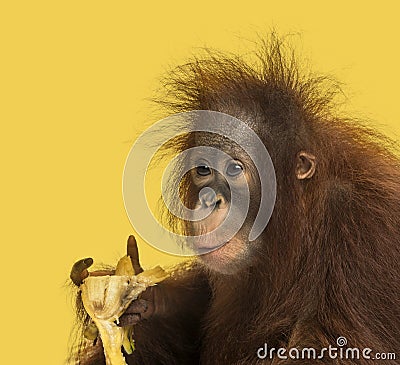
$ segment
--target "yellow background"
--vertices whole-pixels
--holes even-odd
[[[252,40],[273,26],[281,33],[298,32],[302,34],[301,47],[315,69],[336,76],[347,85],[347,94],[351,99],[349,108],[363,116],[375,120],[384,131],[397,138],[400,131],[399,116],[400,55],[398,50],[400,30],[396,1],[256,1],[239,2],[208,0],[199,2],[179,1],[158,2],[69,0],[65,1],[3,1],[0,7],[0,89],[1,230],[2,260],[1,318],[1,364],[62,364],[67,354],[66,345],[72,322],[71,301],[65,284],[72,263],[81,257],[92,256],[97,261],[113,263],[124,253],[125,239],[132,231],[124,210],[121,192],[121,176],[126,156],[133,141],[140,131],[153,122],[150,104],[145,98],[150,97],[160,77],[168,66],[181,62],[198,46],[206,45],[225,50],[247,51],[252,49]],[[141,242],[140,249],[144,266],[173,263],[175,258],[160,253]]]

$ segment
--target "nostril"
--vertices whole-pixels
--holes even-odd
[[[220,209],[226,209],[227,207],[227,201],[223,195],[218,194],[216,203],[216,207]]]
[[[216,201],[216,195],[213,189],[212,189],[208,187],[204,187],[199,193],[199,199],[203,207],[207,207],[208,208],[215,205]]]
[[[202,200],[201,198],[201,201],[202,205],[208,208],[209,208],[215,205],[218,205],[218,201],[216,201],[216,200],[212,198],[212,199],[203,198]]]
[[[225,205],[226,201],[222,193],[216,193],[212,188],[208,187],[204,187],[199,193],[199,201],[202,207],[205,208],[209,209],[220,208],[220,209],[225,208]]]
[[[209,196],[202,196],[200,199],[201,205],[205,208],[220,208],[218,209],[224,208],[225,204],[225,200],[222,196],[218,194],[216,197],[215,195]]]

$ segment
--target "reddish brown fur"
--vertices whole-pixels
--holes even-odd
[[[372,364],[374,360],[282,360],[257,360],[256,352],[265,342],[271,347],[322,347],[336,344],[337,337],[346,336],[349,347],[369,347],[378,352],[396,352],[400,347],[400,161],[393,151],[393,142],[352,119],[339,117],[335,111],[334,97],[338,89],[328,79],[301,74],[291,51],[274,35],[263,46],[258,63],[250,64],[235,56],[226,56],[212,52],[173,71],[165,83],[167,92],[161,103],[174,112],[197,110],[216,110],[236,116],[253,127],[265,143],[275,165],[277,181],[277,200],[271,220],[254,248],[251,262],[237,275],[226,276],[207,272],[213,295],[206,314],[200,319],[203,330],[201,345],[195,352],[201,358],[201,364],[308,364],[312,363],[353,364]],[[303,150],[316,155],[317,167],[315,175],[310,180],[297,180],[294,173],[297,153]],[[137,341],[141,364],[157,364],[156,360],[140,357],[140,340]],[[179,353],[172,355],[166,364],[182,363]],[[381,360],[378,364],[397,364],[400,360]],[[176,318],[177,329],[183,325]],[[173,338],[174,334],[165,334],[166,338]],[[143,338],[143,349],[147,339]]]

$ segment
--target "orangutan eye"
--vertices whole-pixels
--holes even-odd
[[[202,176],[206,176],[211,174],[211,169],[206,165],[200,165],[196,167],[196,171],[198,175]]]
[[[226,173],[228,176],[233,177],[237,176],[243,172],[243,168],[239,163],[235,162],[231,163],[230,163],[227,168]]]

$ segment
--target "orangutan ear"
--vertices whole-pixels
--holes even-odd
[[[301,180],[310,178],[314,175],[316,168],[316,159],[314,155],[310,153],[304,151],[300,151],[297,155],[296,160],[297,158],[296,171],[295,171],[297,179]]]

